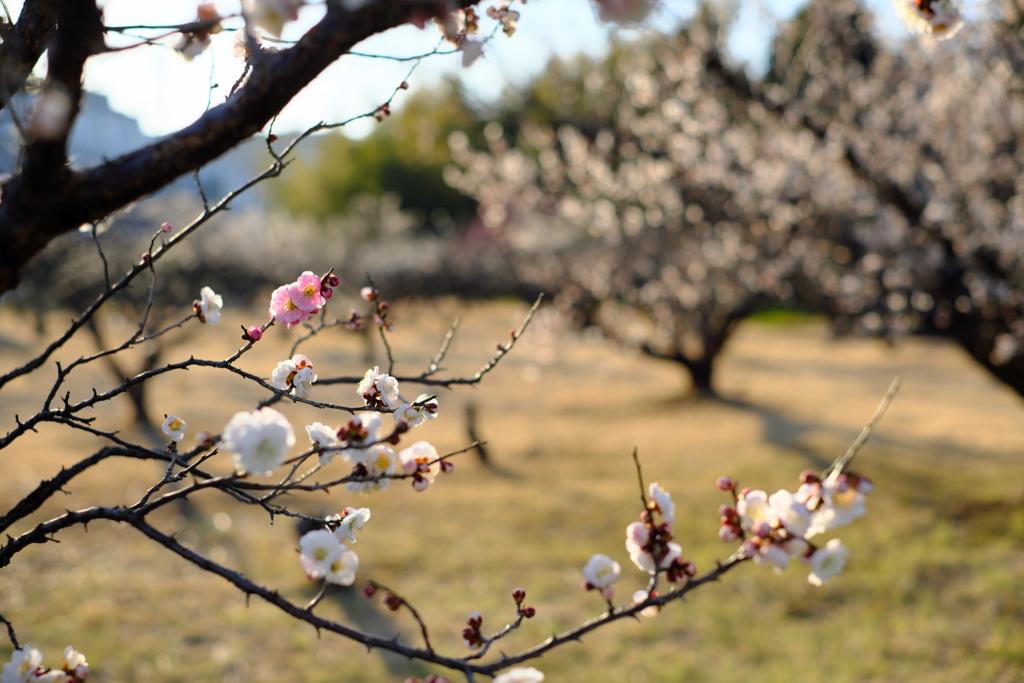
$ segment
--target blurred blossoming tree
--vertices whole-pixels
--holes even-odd
[[[331,491],[347,498],[384,492],[394,481],[425,491],[453,472],[459,451],[441,454],[427,441],[411,441],[409,432],[445,413],[433,390],[482,382],[519,341],[539,303],[474,375],[450,377],[442,369],[456,325],[420,373],[393,374],[391,305],[372,284],[361,289],[361,308],[333,319],[327,317],[341,277],[307,270],[281,278],[259,320],[230,333],[238,348],[221,359],[181,354],[107,386],[72,386],[84,367],[202,325],[219,332],[226,299],[209,285],[192,282],[196,300],[178,299],[178,322],[154,325],[151,317],[165,259],[241,192],[283,171],[296,144],[316,132],[343,124],[318,124],[282,148],[268,131],[269,169],[235,191],[212,202],[197,182],[203,210],[184,228],[156,220],[129,268],[109,269],[96,224],[113,212],[197,168],[263,128],[304,85],[363,38],[402,23],[435,21],[466,62],[479,56],[485,43],[473,36],[481,19],[467,2],[329,0],[324,18],[293,45],[276,51],[262,47],[257,28],[274,35],[297,16],[302,0],[249,0],[243,17],[222,18],[212,4],[199,5],[196,22],[176,27],[142,27],[174,37],[185,58],[203,49],[225,19],[236,19],[246,63],[234,92],[188,127],[142,149],[92,168],[76,170],[67,165],[67,136],[80,104],[82,72],[91,56],[107,52],[101,9],[93,2],[27,0],[16,23],[6,27],[1,45],[3,106],[11,106],[10,94],[32,85],[29,71],[46,49],[48,71],[28,118],[17,122],[24,147],[20,165],[4,185],[0,213],[0,291],[14,288],[22,268],[50,239],[88,223],[104,268],[101,290],[57,337],[0,377],[0,390],[17,381],[41,389],[0,438],[0,451],[31,441],[41,426],[53,426],[86,436],[96,447],[47,478],[34,479],[19,499],[0,508],[0,570],[26,556],[21,554],[98,520],[115,523],[240,591],[317,630],[434,666],[472,682],[488,677],[499,683],[542,682],[544,674],[524,664],[618,620],[652,614],[748,561],[782,571],[794,560],[809,566],[808,582],[818,586],[842,572],[849,551],[836,538],[823,543],[819,536],[862,517],[872,481],[852,470],[851,462],[894,393],[896,385],[850,450],[821,473],[803,472],[794,492],[741,488],[725,476],[716,485],[730,500],[719,509],[719,538],[736,546],[727,559],[700,571],[677,540],[675,502],[660,483],[645,485],[639,459],[634,455],[640,492],[638,519],[626,528],[626,549],[646,587],[616,605],[614,587],[622,566],[600,553],[583,566],[581,587],[597,590],[607,608],[599,616],[510,655],[491,648],[537,614],[524,589],[513,589],[507,625],[485,631],[483,615],[471,613],[461,634],[469,653],[434,646],[430,621],[394,589],[365,581],[362,594],[408,616],[420,629],[416,642],[380,636],[315,611],[330,587],[353,585],[362,570],[351,545],[373,517],[369,507],[339,506],[336,514],[316,516],[294,510],[292,500]],[[626,77],[618,122],[608,133],[524,127],[539,160],[511,157],[510,175],[539,172],[546,191],[522,183],[528,209],[544,209],[550,189],[554,214],[575,228],[589,211],[594,228],[570,233],[571,240],[587,239],[641,257],[638,262],[603,266],[616,286],[637,287],[641,296],[621,295],[621,304],[652,315],[658,334],[648,345],[652,352],[690,357],[684,332],[663,321],[661,299],[733,304],[732,311],[698,329],[694,358],[714,357],[735,321],[767,296],[787,297],[813,243],[816,223],[853,206],[834,198],[828,210],[816,210],[800,192],[828,179],[840,199],[865,173],[856,167],[810,166],[802,172],[792,170],[817,143],[813,130],[788,130],[763,103],[746,137],[731,135],[735,115],[753,111],[739,83],[731,100],[699,80],[684,88],[674,110],[658,98],[659,78]],[[309,527],[299,538],[296,568],[320,586],[317,595],[303,606],[284,591],[263,585],[166,529],[158,511],[211,494],[275,517],[293,518]],[[93,409],[157,377],[175,373],[194,379],[188,390],[201,391],[195,367],[241,383],[240,407],[218,433],[197,430],[207,415],[165,415],[163,448],[151,448],[128,439]],[[72,647],[65,648],[63,664],[18,638],[18,616],[0,615],[12,652],[0,675],[2,683],[82,683],[96,664]],[[133,286],[145,291],[135,330],[94,353],[58,363],[54,358],[117,294]],[[312,337],[334,327],[373,330],[386,352],[388,363],[347,375],[332,362],[297,352]],[[158,463],[161,471],[142,492],[103,486],[88,506],[51,513],[52,502],[85,471],[105,471],[126,459]],[[662,55],[664,79],[708,70],[715,47],[709,29],[695,54]],[[299,325],[303,333],[274,367],[250,367],[253,346]],[[638,21],[654,7],[649,0],[599,0],[599,13],[609,20]],[[653,187],[675,180],[675,164],[691,165],[696,184],[663,196]],[[305,424],[306,440],[274,405],[286,403],[322,419]],[[514,32],[519,12],[501,4],[485,13],[507,36]],[[776,264],[743,271],[716,270],[736,259]],[[581,292],[596,284],[567,267],[569,281]],[[695,124],[679,137],[658,118]],[[486,134],[496,153],[504,153],[500,128]],[[687,267],[657,261],[659,251],[673,252]],[[745,207],[733,197],[740,187],[752,186]],[[501,219],[515,208],[484,202]],[[390,108],[387,101],[367,115],[383,120]],[[609,82],[594,80],[593,90],[608,94]],[[686,235],[690,243],[677,247],[672,232]],[[709,278],[718,289],[710,294],[699,286]],[[556,242],[549,250],[558,259],[564,252]],[[59,620],[66,612],[39,609]]]
[[[554,68],[526,94],[520,109],[488,128],[480,149],[466,135],[453,134],[448,181],[479,200],[481,216],[517,257],[522,276],[558,294],[556,300],[582,323],[599,326],[608,336],[686,367],[699,394],[713,394],[712,364],[738,322],[759,309],[784,306],[827,313],[838,331],[897,336],[918,332],[950,335],[997,377],[1024,395],[1024,281],[1020,137],[1024,130],[1024,101],[1020,96],[1020,45],[1012,33],[1022,14],[1014,5],[1001,6],[1002,20],[978,27],[975,41],[886,46],[871,29],[871,17],[853,0],[811,3],[773,42],[769,72],[757,80],[731,64],[723,49],[725,30],[709,5],[678,35],[621,46],[607,59]],[[963,22],[947,6],[907,4],[917,27],[948,39]]]

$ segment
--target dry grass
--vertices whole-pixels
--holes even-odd
[[[399,486],[361,502],[339,493],[294,502],[306,512],[333,512],[350,503],[369,504],[374,514],[358,544],[361,579],[373,578],[397,589],[427,615],[436,644],[450,653],[465,652],[458,635],[468,612],[479,610],[495,630],[512,617],[511,589],[522,585],[539,614],[503,646],[512,652],[601,612],[600,600],[580,590],[580,567],[597,551],[623,562],[620,601],[642,584],[642,576],[626,567],[622,528],[638,515],[631,451],[639,447],[647,476],[672,490],[682,516],[677,539],[701,569],[730,552],[715,536],[720,495],[712,486],[719,473],[768,490],[793,486],[799,470],[818,466],[845,451],[897,372],[905,377],[902,391],[857,465],[877,482],[867,517],[840,533],[852,551],[847,573],[820,590],[808,585],[801,567],[780,576],[749,565],[644,623],[619,623],[537,662],[551,681],[899,681],[1019,680],[1024,666],[1024,505],[1022,403],[948,343],[913,339],[892,348],[875,341],[828,341],[821,327],[745,325],[722,359],[718,379],[725,403],[695,403],[680,399],[687,385],[680,371],[541,324],[480,388],[441,394],[441,417],[414,434],[450,451],[466,445],[463,407],[475,401],[494,467],[485,469],[472,455],[460,456],[456,471],[423,495]],[[131,530],[96,523],[24,552],[0,574],[0,612],[14,621],[20,636],[54,659],[69,642],[88,654],[97,680],[397,681],[426,669],[381,656],[291,621],[155,546]],[[186,542],[299,602],[315,592],[297,566],[294,528],[210,494],[158,521]],[[218,431],[234,411],[253,405],[260,395],[237,378],[195,371],[169,376],[153,389],[153,410],[185,416],[191,431]],[[36,483],[96,446],[82,436],[48,426],[0,453],[0,506],[4,509]],[[152,464],[117,463],[84,476],[32,522],[74,506],[131,503],[158,474]],[[494,304],[458,310],[466,319],[451,355],[453,374],[475,370],[521,319],[523,306]],[[435,350],[457,307],[449,303],[398,306],[394,339],[400,372],[418,371]],[[340,591],[321,607],[322,614],[416,641],[411,621],[384,611],[352,591]],[[361,339],[335,331],[305,349],[323,373],[360,374],[366,366]],[[236,347],[237,320],[199,330],[170,356],[225,357]],[[43,383],[22,378],[0,393],[0,417],[5,425],[38,406]],[[5,368],[17,363],[38,342],[16,317],[0,317]],[[276,329],[242,363],[246,369],[267,376],[295,336]],[[97,415],[107,428],[123,425],[128,406],[113,404]],[[296,426],[335,418],[291,406],[285,410]],[[112,384],[101,371],[79,377],[77,392]],[[353,387],[322,388],[314,396],[350,403]]]

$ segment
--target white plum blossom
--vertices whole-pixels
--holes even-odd
[[[610,599],[613,593],[613,584],[617,581],[621,573],[621,567],[617,562],[602,554],[594,554],[583,568],[582,572],[588,586],[599,589],[606,598]]]
[[[802,502],[790,492],[785,490],[780,490],[768,497],[768,502],[771,508],[771,514],[775,516],[790,534],[795,537],[802,538],[807,534],[811,519],[811,514],[807,507],[806,502]]]
[[[842,572],[845,567],[848,554],[848,550],[839,539],[832,539],[822,548],[817,549],[810,558],[812,571],[808,578],[808,582],[817,586],[823,585],[826,581]]]
[[[652,555],[644,550],[650,538],[650,532],[646,525],[641,522],[633,522],[626,527],[627,536],[625,545],[631,559],[638,568],[648,573],[653,572],[655,568]]]
[[[662,488],[657,482],[649,484],[649,497],[651,502],[655,505],[665,522],[670,524],[674,523],[676,519],[675,512],[675,505],[669,493]]]
[[[223,305],[223,299],[221,295],[216,294],[212,288],[205,286],[200,290],[200,308],[204,323],[215,324],[220,322],[221,312]]]
[[[72,673],[78,681],[84,681],[88,676],[90,672],[90,668],[84,655],[76,650],[71,646],[67,646],[64,652],[64,669]]]
[[[357,393],[369,407],[387,407],[392,408],[398,405],[399,389],[397,380],[393,377],[386,373],[380,373],[378,365],[366,371],[363,379],[357,387]]]
[[[752,557],[756,564],[771,566],[776,573],[780,573],[786,569],[790,562],[790,554],[783,548],[778,545],[770,543],[766,543],[760,547],[759,552]]]
[[[303,0],[245,0],[243,6],[248,20],[268,33],[279,38],[286,22],[296,20],[298,16],[298,9],[304,4]]]
[[[324,577],[332,571],[332,566],[341,558],[345,548],[339,539],[330,531],[326,529],[319,529],[307,533],[300,538],[300,561],[309,579],[319,579]]]
[[[358,566],[358,557],[356,553],[342,545],[342,551],[340,557],[332,563],[329,570],[324,577],[327,582],[332,584],[346,586],[352,585],[355,580],[355,576]]]
[[[396,461],[396,455],[391,448],[383,444],[377,444],[366,450],[367,458],[361,463],[366,471],[365,477],[378,477],[392,472]],[[384,477],[368,481],[353,481],[346,484],[346,488],[350,492],[364,494],[385,490],[389,487],[391,479]]]
[[[319,422],[314,422],[305,428],[310,439],[313,444],[321,448],[326,449],[336,447],[340,443],[337,438],[336,431],[332,428]]]
[[[302,354],[296,354],[291,359],[278,363],[271,376],[271,385],[279,390],[286,391],[291,388],[295,396],[301,398],[308,398],[311,394],[311,384],[317,380],[317,375],[313,373],[313,365],[310,359]]]
[[[264,407],[257,411],[242,412],[236,413],[225,428],[221,445],[223,449],[234,454],[233,464],[237,471],[265,476],[271,474],[273,470],[282,464],[288,451],[296,443],[291,425],[283,415],[270,407]]]
[[[961,9],[953,0],[894,0],[893,4],[898,15],[908,29],[914,32],[931,36],[939,40],[944,40],[952,37],[957,34],[964,24],[964,19]]]
[[[350,447],[341,450],[341,455],[354,464],[364,463],[372,455],[368,447],[378,440],[378,433],[382,423],[381,417],[378,413],[364,412],[355,414],[345,426],[338,430],[338,437]]]
[[[313,445],[322,451],[319,456],[319,462],[321,466],[326,466],[333,458],[337,454],[340,443],[337,437],[336,431],[332,428],[319,422],[315,422],[305,427],[307,433]]]
[[[366,522],[371,518],[371,513],[370,509],[365,507],[356,509],[352,507],[346,507],[342,515],[335,515],[327,517],[325,521],[332,524],[338,523],[333,532],[338,539],[343,542],[356,542],[355,531],[361,531]]]
[[[413,486],[417,491],[422,491],[435,481],[436,477],[440,470],[437,451],[431,444],[425,441],[418,441],[399,453],[399,459],[403,471],[407,474],[414,474]]]
[[[416,427],[423,423],[424,420],[432,420],[436,417],[438,409],[438,400],[426,394],[421,394],[411,403],[402,403],[394,412],[393,417],[395,421],[405,422],[410,427]]]
[[[742,529],[749,534],[753,533],[755,525],[761,522],[772,523],[776,518],[768,502],[767,494],[761,490],[748,491],[739,498],[736,507],[736,511],[740,518]]]
[[[632,597],[632,602],[634,605],[642,603],[648,599],[649,593],[645,590],[637,590]],[[640,615],[646,617],[652,617],[657,615],[660,611],[660,606],[656,605],[650,605],[639,612]]]
[[[187,427],[187,423],[179,417],[175,415],[168,415],[165,420],[161,428],[164,434],[174,442],[180,442],[184,437]]]
[[[494,678],[492,683],[542,683],[545,679],[544,674],[538,670],[532,667],[517,667]]]
[[[792,557],[803,557],[811,545],[803,538],[791,538],[781,543],[780,546]]]
[[[0,683],[27,683],[35,678],[36,671],[42,667],[42,655],[40,651],[28,645],[26,645],[12,653],[11,658],[3,667],[2,673],[0,673]]]
[[[821,484],[820,494],[821,498],[821,506],[811,514],[810,523],[806,536],[809,538],[840,526],[845,525],[862,516],[866,513],[865,499],[864,494],[851,484],[847,478],[842,476],[831,476]]]

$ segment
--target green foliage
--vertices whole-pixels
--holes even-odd
[[[468,221],[476,215],[476,202],[445,184],[441,174],[449,159],[447,138],[455,129],[478,133],[482,126],[457,84],[450,82],[436,91],[414,95],[398,113],[384,119],[375,133],[362,140],[353,140],[340,134],[325,135],[318,143],[315,155],[297,158],[289,172],[274,187],[277,199],[295,215],[312,216],[319,219],[346,214],[355,198],[362,195],[380,196],[392,192],[401,198],[400,209],[418,214],[423,229],[442,232],[454,225]]]

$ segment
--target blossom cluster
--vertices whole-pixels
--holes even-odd
[[[735,507],[724,505],[720,508],[721,524],[719,535],[725,542],[743,538],[743,553],[758,564],[770,566],[779,573],[787,568],[794,557],[811,566],[808,582],[819,586],[842,571],[849,550],[836,538],[821,547],[815,546],[809,539],[846,524],[865,514],[865,495],[874,488],[866,477],[836,469],[823,480],[811,471],[801,474],[801,485],[795,493],[784,490],[769,495],[763,490],[743,489],[737,492],[732,481],[724,477],[719,480],[718,488],[734,492]]]
[[[295,282],[278,287],[272,294],[269,310],[270,317],[290,328],[307,320],[324,306],[325,301],[333,295],[333,288],[340,284],[340,279],[333,275],[329,275],[322,279],[311,271],[304,271]]]
[[[683,560],[681,547],[672,541],[673,537],[672,524],[676,521],[675,508],[670,495],[657,483],[651,483],[648,488],[648,507],[641,515],[640,521],[634,522],[627,526],[626,548],[631,559],[638,568],[650,574],[664,572],[667,580],[673,584],[697,574],[694,563]],[[656,521],[659,514],[662,522]]]
[[[626,549],[633,563],[644,572],[654,575],[663,573],[670,583],[676,583],[696,575],[696,566],[683,558],[681,546],[673,541],[672,525],[676,521],[675,506],[669,493],[656,482],[650,484],[647,490],[647,508],[641,513],[640,520],[629,524],[626,529]],[[595,554],[583,568],[584,588],[588,590],[598,590],[609,602],[614,594],[614,585],[622,572],[617,562],[602,554]]]
[[[451,464],[441,460],[435,448],[426,441],[419,441],[400,451],[397,455],[391,446],[397,443],[400,433],[408,430],[408,423],[399,420],[399,427],[391,435],[382,435],[380,431],[383,423],[380,413],[364,412],[353,415],[348,422],[335,430],[317,421],[307,426],[306,430],[313,445],[320,453],[320,465],[325,466],[339,455],[354,465],[353,476],[357,479],[346,484],[349,491],[366,494],[387,489],[390,484],[390,475],[399,474],[411,475],[413,488],[419,491],[425,490],[435,479],[439,472],[452,470]]]
[[[311,531],[302,536],[300,540],[300,562],[308,577],[315,580],[322,579],[331,584],[347,586],[353,584],[359,560],[357,554],[346,546],[347,542],[355,543],[355,532],[360,531],[371,516],[369,508],[357,508],[347,507],[342,514],[328,517],[325,521],[328,528]]]
[[[40,651],[33,647],[26,645],[13,652],[9,661],[4,664],[0,679],[0,683],[73,683],[85,681],[90,672],[90,668],[84,656],[70,645],[65,649],[63,666],[59,669],[53,669],[43,666],[43,657]]]

